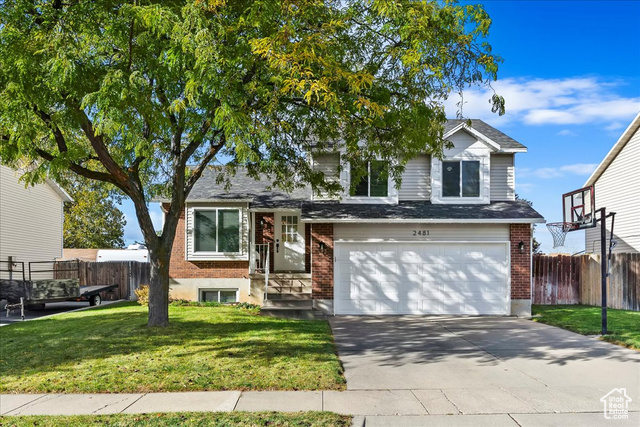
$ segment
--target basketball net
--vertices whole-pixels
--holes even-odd
[[[564,246],[565,239],[568,232],[572,229],[573,225],[572,223],[564,222],[559,222],[555,223],[547,223],[546,225],[549,231],[553,238],[554,243],[552,248],[556,248],[560,246]]]

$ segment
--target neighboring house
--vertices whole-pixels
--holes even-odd
[[[453,145],[442,160],[423,154],[410,161],[405,170],[400,188],[387,176],[384,162],[369,162],[367,176],[358,183],[350,182],[350,165],[344,164],[339,174],[340,152],[328,153],[312,158],[314,168],[324,171],[326,178],[340,180],[345,191],[339,200],[312,196],[310,189],[297,190],[290,194],[269,190],[268,180],[256,181],[241,170],[233,177],[231,190],[226,191],[215,180],[215,170],[208,170],[194,186],[179,224],[170,265],[172,297],[199,300],[264,302],[266,281],[269,305],[278,305],[276,301],[307,298],[310,305],[331,314],[460,314],[531,315],[531,244],[533,223],[545,222],[526,202],[515,200],[515,153],[526,153],[526,147],[480,120],[472,120],[472,128],[457,119],[447,122],[445,136]]]
[[[593,173],[584,186],[594,186],[595,204],[595,210],[605,207],[608,212],[616,212],[614,226],[614,239],[618,242],[613,252],[623,253],[640,252],[640,181],[638,177],[638,169],[640,165],[640,112],[628,127]],[[600,226],[593,228],[587,229],[585,233],[585,252],[600,254]],[[609,239],[611,220],[607,219],[607,239]]]
[[[21,174],[4,165],[0,165],[0,270],[8,270],[8,262],[10,257],[15,262],[24,262],[26,270],[30,261],[51,261],[62,256],[63,252],[63,203],[73,201],[68,194],[52,180],[48,180],[44,183],[25,188],[25,184],[19,180]],[[3,271],[2,278],[8,274]]]

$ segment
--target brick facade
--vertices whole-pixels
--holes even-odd
[[[185,258],[185,215],[183,210],[177,226],[175,239],[170,261],[170,269],[169,273],[170,277],[176,279],[199,278],[247,278],[249,271],[249,261],[187,261]]]
[[[517,300],[522,299],[527,300],[531,299],[531,224],[510,224],[511,270],[511,300]],[[524,251],[520,254],[519,245],[521,241],[524,243]]]
[[[333,261],[334,255],[333,224],[311,224],[311,260],[312,282],[312,299],[333,299],[334,264]],[[324,243],[325,247],[323,253],[320,249],[320,243]]]

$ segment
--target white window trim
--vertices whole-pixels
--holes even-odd
[[[442,161],[443,168],[445,163],[459,163],[459,196],[446,196],[443,194],[444,190],[444,178],[443,174],[441,175],[442,183],[441,192],[442,190],[442,198],[453,198],[462,199],[460,198],[469,199],[475,199],[480,198],[482,191],[482,184],[481,175],[482,163],[480,159],[473,160],[451,159],[446,159]],[[477,162],[478,164],[479,196],[462,196],[461,194],[463,190],[463,170],[462,163],[465,162]]]
[[[223,206],[213,207],[197,206],[199,207],[186,207],[185,219],[189,215],[191,228],[185,228],[185,259],[189,261],[224,260],[244,260],[248,259],[244,249],[243,233],[245,228],[243,207],[227,207]],[[195,215],[197,211],[216,211],[216,226],[218,217],[217,210],[237,210],[239,214],[239,252],[233,252],[196,251],[195,234]]]
[[[220,301],[220,291],[227,291],[225,292],[234,291],[235,293],[235,303],[241,302],[239,300],[239,289],[237,288],[198,288],[199,295],[198,296],[198,301],[201,302],[206,302],[203,298],[203,293],[206,292],[218,292],[218,303],[221,303]],[[232,304],[234,303],[222,303],[223,304]]]
[[[431,201],[435,204],[486,204],[490,203],[490,156],[479,156],[467,154],[459,154],[449,158],[445,158],[441,160],[435,157],[432,158],[432,190]],[[444,187],[443,182],[443,164],[448,161],[480,161],[480,193],[479,197],[462,197],[443,196]]]
[[[344,196],[342,201],[345,203],[356,204],[397,204],[398,200],[398,192],[395,187],[395,183],[390,173],[388,177],[387,184],[388,196],[350,196],[351,182],[351,164],[347,162],[342,173],[344,175],[340,181],[343,182]],[[368,162],[368,170],[370,167],[370,162]],[[370,174],[369,169],[367,174]],[[369,186],[370,184],[370,178],[369,180]]]

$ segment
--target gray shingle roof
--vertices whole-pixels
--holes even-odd
[[[396,219],[403,220],[411,219],[416,220],[518,220],[526,222],[544,222],[544,218],[524,200],[494,202],[484,205],[463,205],[435,204],[425,201],[409,201],[401,202],[397,205],[381,204],[344,204],[333,202],[310,202],[302,205],[302,220],[325,220],[330,221],[367,220],[373,220],[377,219],[390,220]]]
[[[223,184],[216,181],[216,169],[207,169],[196,183],[189,195],[187,201],[204,200],[218,201],[231,200],[253,200],[252,207],[299,207],[302,201],[311,200],[311,191],[309,187],[294,189],[290,195],[276,188],[271,189],[272,182],[264,176],[259,181],[248,175],[244,168],[238,168],[236,174],[230,178],[231,186],[227,191]]]
[[[493,141],[499,144],[502,149],[522,149],[526,147],[512,138],[481,120],[477,119],[471,119],[471,127],[484,135]],[[460,124],[467,121],[460,119],[449,119],[445,124],[445,133],[451,130]]]
[[[360,220],[372,220],[376,219],[387,220],[397,219],[430,220],[518,220],[528,222],[543,222],[544,218],[524,201],[512,201],[494,202],[487,205],[453,205],[433,204],[427,201],[409,201],[401,202],[397,205],[381,204],[346,204],[335,202],[311,202],[311,188],[295,189],[290,195],[278,189],[270,189],[272,182],[266,178],[256,180],[248,175],[244,169],[239,168],[235,176],[231,177],[232,187],[227,191],[222,184],[216,183],[216,171],[210,169],[205,171],[194,187],[187,201],[212,201],[251,200],[250,208],[301,208],[303,220],[325,220],[329,221]]]

